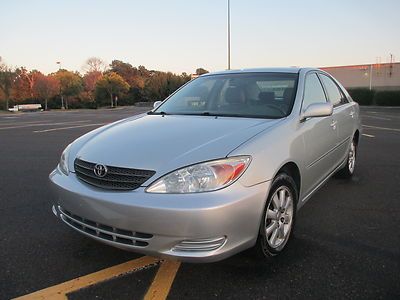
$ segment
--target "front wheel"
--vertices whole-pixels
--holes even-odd
[[[289,240],[294,227],[296,212],[296,206],[298,195],[295,182],[290,176],[285,173],[281,173],[273,181],[263,214],[263,217],[261,221],[257,248],[266,257],[274,256],[283,251]]]

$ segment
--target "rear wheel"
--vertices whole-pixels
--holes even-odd
[[[349,178],[353,176],[355,168],[357,152],[357,145],[355,139],[353,139],[349,149],[346,164],[337,174],[339,178]]]
[[[295,182],[287,173],[280,173],[273,181],[271,188],[263,214],[261,222],[257,247],[265,257],[269,257],[274,256],[282,252],[290,239],[295,221],[296,211],[296,206],[298,195]]]

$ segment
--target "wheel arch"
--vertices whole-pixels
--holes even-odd
[[[284,172],[285,173],[292,177],[296,185],[297,191],[299,196],[300,196],[301,186],[301,175],[300,170],[298,166],[295,162],[291,161],[288,162],[286,162],[283,166],[282,165],[278,171],[275,176],[279,174]]]
[[[354,134],[353,139],[355,140],[356,144],[357,146],[359,142],[360,133],[358,129],[357,129]]]

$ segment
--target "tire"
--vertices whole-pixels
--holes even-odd
[[[353,176],[355,169],[356,160],[357,154],[357,144],[354,138],[353,138],[352,142],[350,145],[347,157],[346,164],[342,169],[338,171],[337,176],[337,177],[347,179],[351,178]]]
[[[275,256],[282,252],[286,247],[292,235],[295,222],[298,194],[295,182],[287,173],[279,173],[273,181],[271,187],[265,206],[260,224],[259,235],[256,247],[256,251],[259,256],[266,258]]]

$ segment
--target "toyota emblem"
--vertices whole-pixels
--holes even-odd
[[[96,176],[101,178],[107,175],[108,170],[106,166],[101,164],[96,164],[93,169],[94,173]]]

